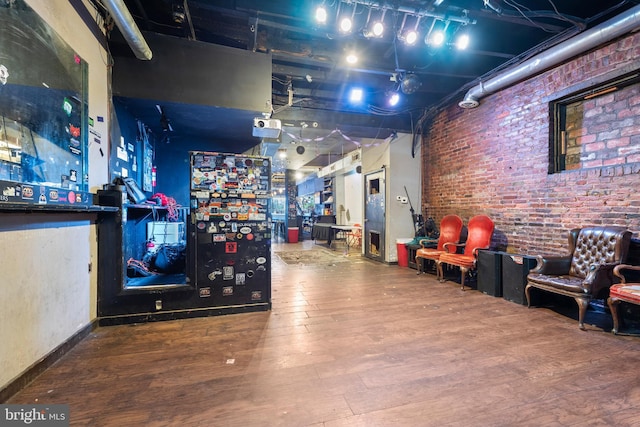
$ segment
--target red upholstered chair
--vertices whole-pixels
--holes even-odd
[[[446,243],[458,243],[459,241],[463,225],[462,219],[456,215],[446,215],[441,221],[439,235],[438,239],[421,239],[419,243],[422,247],[416,251],[415,259],[417,264],[418,274],[422,274],[422,262],[418,259],[429,259],[434,261],[438,260],[441,254],[445,251],[444,247]],[[448,249],[454,251],[456,250],[455,246]]]
[[[472,217],[467,226],[468,233],[466,243],[460,244],[446,243],[443,248],[448,251],[442,254],[436,262],[439,276],[444,281],[444,277],[442,264],[445,264],[459,267],[461,272],[461,282],[462,290],[464,290],[464,282],[468,271],[476,269],[476,263],[479,249],[489,249],[494,229],[494,223],[488,216],[482,215]],[[458,246],[464,246],[464,253],[460,254],[456,253],[450,249]]]
[[[637,266],[625,264],[619,264],[614,267],[613,274],[620,279],[620,283],[612,285],[609,289],[609,296],[607,301],[613,318],[613,326],[612,333],[617,334],[619,330],[619,319],[620,319],[617,308],[621,301],[630,304],[640,305],[640,283],[627,283],[626,279],[620,270],[627,270],[640,271],[640,266]]]

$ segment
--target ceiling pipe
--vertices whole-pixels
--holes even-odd
[[[468,91],[458,105],[466,109],[475,108],[480,105],[478,100],[561,63],[580,54],[623,35],[632,32],[640,27],[640,6],[636,6],[615,17],[545,51],[501,73],[485,82],[481,82]]]
[[[152,56],[152,52],[137,26],[134,20],[126,6],[122,0],[104,0],[104,3],[114,21],[137,58],[143,60],[151,60]]]

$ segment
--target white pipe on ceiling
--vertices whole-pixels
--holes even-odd
[[[478,107],[480,99],[539,73],[587,51],[626,34],[640,29],[640,6],[635,6],[613,18],[573,37],[507,70],[484,82],[479,83],[468,91],[458,105],[466,109]]]
[[[152,51],[145,40],[126,6],[122,0],[103,0],[105,5],[125,39],[137,58],[143,60],[152,60]]]

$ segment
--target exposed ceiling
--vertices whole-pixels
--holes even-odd
[[[468,88],[502,69],[522,61],[578,33],[594,26],[638,4],[640,0],[600,0],[596,1],[552,0],[409,0],[381,1],[357,0],[342,1],[255,0],[124,0],[140,30],[241,49],[272,53],[272,117],[283,120],[283,132],[279,140],[267,145],[271,150],[284,147],[290,152],[287,168],[320,167],[338,159],[336,157],[357,147],[352,140],[363,137],[384,139],[394,131],[411,133],[424,114],[451,103],[459,102]],[[207,133],[206,126],[193,121],[199,107],[178,104],[165,107],[176,136],[188,130],[190,136]],[[123,100],[133,113],[153,129],[162,132],[156,105],[142,100]],[[424,40],[442,26],[446,26],[449,42],[439,48],[428,45]],[[381,38],[366,38],[367,24],[383,17],[387,29]],[[247,137],[250,127],[246,117],[240,117],[247,131],[222,136],[231,139],[236,137],[250,145],[260,143],[260,139]],[[366,96],[360,105],[352,105],[347,100],[348,91],[355,85],[361,86]],[[111,36],[110,47],[113,56],[132,54],[120,38]],[[337,30],[337,19],[345,15],[354,17],[354,30],[347,35]],[[315,22],[314,11],[322,3],[328,8],[328,22],[324,26]],[[466,33],[472,38],[466,50],[456,50],[452,37]],[[416,28],[420,35],[415,46],[406,46],[403,39],[405,30]],[[394,108],[387,103],[387,94],[397,91],[403,98]],[[357,63],[349,66],[344,59],[352,51],[360,55]],[[305,155],[295,153],[296,145],[306,146]]]

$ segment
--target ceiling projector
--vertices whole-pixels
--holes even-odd
[[[253,129],[253,136],[265,138],[278,138],[280,135],[282,126],[281,125],[281,121],[278,119],[267,119],[258,117],[254,118]]]

